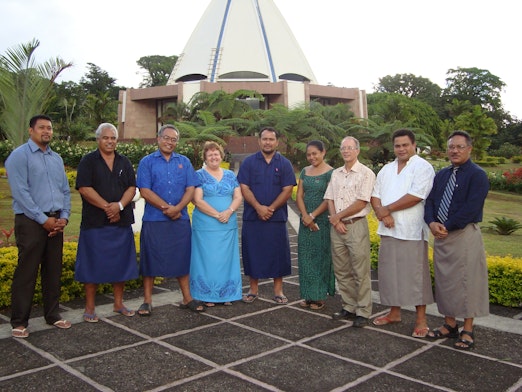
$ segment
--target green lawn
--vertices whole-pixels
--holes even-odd
[[[2,177],[0,180],[0,230],[2,229],[9,230],[14,227],[14,217],[12,209],[12,200],[9,186],[6,178]],[[68,226],[66,227],[65,234],[66,240],[71,240],[76,241],[79,234],[79,228],[81,221],[81,198],[79,194],[75,189],[71,189],[72,212],[70,217]],[[4,234],[0,233],[0,241],[5,242],[6,239]],[[10,243],[14,244],[14,234],[10,239]]]
[[[505,216],[516,220],[522,223],[522,195],[510,194],[493,191],[490,191],[485,205],[483,222],[481,224],[482,227],[486,251],[491,255],[495,255],[504,256],[509,254],[515,257],[522,258],[522,229],[508,236],[502,236],[489,231],[487,227],[492,225],[488,222],[496,217]],[[10,230],[14,225],[12,209],[11,208],[11,197],[8,183],[6,178],[0,178],[0,229]],[[76,190],[72,190],[72,212],[69,223],[65,232],[66,240],[76,240],[79,234],[79,227],[81,219],[81,200],[80,196]],[[5,241],[4,235],[0,233],[0,240]],[[14,234],[10,241],[14,245]]]
[[[483,229],[483,236],[487,252],[491,255],[500,255],[502,256],[510,254],[515,257],[522,257],[522,228],[508,236],[499,235],[486,229],[493,224],[488,222],[498,217],[507,217],[522,223],[522,195],[503,193],[495,191],[490,191],[486,200],[484,211],[483,222],[480,224]]]

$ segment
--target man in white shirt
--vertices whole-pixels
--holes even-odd
[[[426,319],[426,305],[434,302],[428,258],[428,240],[429,230],[424,221],[424,203],[432,188],[435,173],[431,164],[417,155],[415,137],[414,133],[407,129],[399,129],[393,133],[392,137],[396,159],[384,166],[378,174],[371,201],[374,210],[379,221],[378,233],[381,237],[378,272],[381,304],[391,306],[389,313],[373,320],[377,326],[401,322],[401,306],[416,306],[416,320],[412,336],[419,338],[425,337],[429,330]]]

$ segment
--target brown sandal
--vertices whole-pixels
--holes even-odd
[[[325,302],[323,301],[312,301],[310,304],[310,309],[313,310],[320,310],[324,308],[325,306]]]

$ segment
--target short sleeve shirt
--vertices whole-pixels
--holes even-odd
[[[384,166],[378,174],[372,196],[380,199],[383,205],[388,205],[396,201],[408,193],[423,200],[410,208],[392,212],[392,216],[396,225],[392,228],[386,228],[383,222],[379,222],[377,234],[381,235],[390,236],[398,239],[407,240],[419,240],[423,239],[427,241],[429,235],[428,228],[424,221],[424,208],[425,200],[428,196],[433,186],[433,180],[435,173],[431,164],[417,155],[413,155],[408,161],[405,167],[398,174],[398,161],[396,160]]]
[[[115,152],[114,162],[112,172],[109,168],[98,150],[84,156],[81,161],[77,169],[76,189],[83,187],[92,187],[106,202],[119,202],[127,189],[136,186],[136,179],[134,170],[128,158]],[[91,204],[82,198],[82,217],[81,228],[88,228],[101,227],[105,225],[130,226],[134,222],[133,207],[132,203],[126,206],[123,211],[120,211],[120,220],[113,224],[110,223],[105,212],[101,209]]]
[[[333,200],[336,213],[341,212],[353,204],[356,200],[360,200],[368,202],[370,201],[373,188],[376,176],[371,169],[357,161],[348,172],[344,166],[336,169],[332,172],[331,179],[325,193],[324,199]],[[369,202],[362,210],[352,216],[346,217],[348,219],[365,216],[371,211]]]
[[[177,205],[181,200],[187,187],[195,187],[201,185],[198,177],[190,161],[186,156],[175,153],[172,153],[168,162],[164,157],[159,150],[142,159],[138,165],[137,176],[137,187],[149,189],[170,205]],[[143,221],[169,221],[170,219],[159,209],[146,202],[143,217]],[[182,215],[180,219],[189,220],[189,216],[186,207],[181,211]]]
[[[238,180],[240,184],[246,185],[250,188],[258,202],[264,205],[270,205],[279,195],[285,186],[296,186],[296,179],[291,162],[276,151],[269,164],[267,163],[262,153],[258,152],[245,159],[241,165],[238,175]],[[255,221],[259,220],[257,213],[249,203],[245,202],[244,205],[243,220],[248,221]],[[287,221],[288,215],[287,204],[276,210],[272,216],[271,221]]]

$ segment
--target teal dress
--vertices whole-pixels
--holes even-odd
[[[221,223],[214,218],[203,213],[196,208],[193,212],[192,219],[192,239],[190,273],[190,288],[192,297],[203,302],[223,303],[235,301],[242,298],[242,283],[240,265],[237,216],[234,212],[227,223]],[[203,194],[203,199],[218,211],[226,210],[232,202],[234,190],[239,184],[233,172],[225,169],[222,179],[218,181],[203,168],[196,172],[202,184]]]
[[[298,237],[298,257],[300,292],[302,298],[306,300],[316,301],[325,300],[327,296],[335,294],[335,279],[331,257],[330,242],[330,224],[328,218],[328,212],[327,211],[316,217],[315,221],[319,227],[320,231],[311,231],[300,222]],[[332,174],[332,170],[317,176],[306,176],[304,168],[300,175],[300,181],[302,181],[304,193],[304,203],[308,212],[312,211],[320,205],[323,201],[323,197]]]

